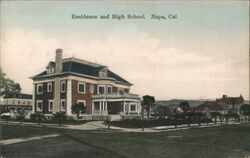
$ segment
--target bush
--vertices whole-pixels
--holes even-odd
[[[31,114],[30,117],[31,120],[35,122],[38,122],[39,125],[43,119],[44,121],[45,119],[44,115],[39,113],[34,113],[36,114]]]
[[[1,119],[5,120],[7,122],[11,117],[12,116],[4,115],[0,117],[2,118]]]
[[[57,121],[59,126],[61,126],[62,122],[66,121],[67,120],[67,116],[66,116],[65,112],[58,112],[54,114],[53,115],[53,119]]]

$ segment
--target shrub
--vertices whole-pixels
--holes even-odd
[[[31,120],[35,122],[38,122],[39,125],[43,119],[44,121],[45,119],[44,115],[39,113],[34,113],[36,114],[31,114],[30,117]]]
[[[2,118],[1,119],[5,120],[7,123],[8,121],[11,117],[12,116],[4,115],[0,117]]]
[[[65,112],[58,112],[54,114],[53,115],[53,119],[57,121],[59,126],[61,126],[62,122],[65,122],[63,121],[67,120],[67,116],[66,116]]]

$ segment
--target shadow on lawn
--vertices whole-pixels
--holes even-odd
[[[96,149],[103,151],[106,153],[108,153],[116,157],[117,158],[128,158],[125,156],[120,154],[113,151],[109,149],[94,145],[81,140],[77,138],[70,135],[71,134],[64,133],[64,132],[60,130],[55,130],[64,136],[83,145],[85,145],[93,148]]]

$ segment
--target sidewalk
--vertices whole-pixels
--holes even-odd
[[[222,123],[222,124],[218,122],[217,124],[211,123],[210,122],[208,126],[207,123],[201,123],[201,126],[198,126],[198,124],[190,124],[190,127],[187,126],[189,125],[178,125],[176,129],[175,126],[162,126],[156,127],[144,128],[144,131],[142,131],[142,128],[123,128],[114,126],[110,126],[109,130],[108,127],[108,126],[104,124],[104,121],[92,121],[84,124],[78,125],[66,125],[58,126],[58,124],[44,124],[39,125],[36,123],[24,122],[21,124],[18,122],[10,121],[6,124],[17,124],[25,126],[43,127],[45,126],[51,128],[58,128],[69,129],[82,130],[97,131],[95,130],[103,131],[112,130],[118,132],[161,132],[170,131],[183,130],[193,128],[203,128],[216,127],[220,126],[229,125],[240,124],[239,122],[235,123],[236,122],[228,122],[228,124],[224,123]],[[1,124],[5,123],[5,121],[0,121]]]

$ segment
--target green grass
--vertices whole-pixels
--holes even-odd
[[[80,130],[50,129],[44,128],[13,125],[1,125],[2,131],[2,138],[13,138],[30,135],[60,133],[59,137],[50,138],[2,146],[2,155],[6,157],[23,157],[27,158],[32,157],[65,157],[108,158],[135,158],[173,158],[221,158],[250,156],[250,123],[247,124],[226,126],[198,129],[193,129],[177,131],[154,133],[128,133],[114,132],[106,130],[102,131],[78,131]]]

